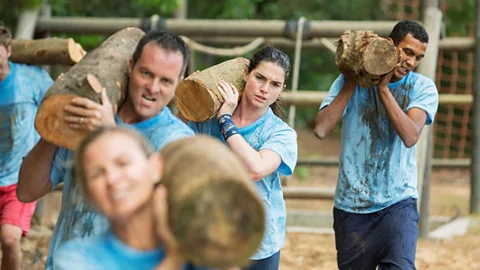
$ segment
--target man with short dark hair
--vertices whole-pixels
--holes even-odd
[[[335,127],[339,120],[343,117],[341,141],[342,145],[338,178],[334,201],[334,225],[337,253],[337,261],[339,269],[358,269],[375,270],[379,265],[381,269],[415,269],[415,256],[418,233],[417,186],[416,144],[425,125],[432,125],[438,106],[438,92],[433,81],[413,71],[424,56],[428,41],[428,34],[421,25],[413,21],[401,21],[393,28],[389,39],[395,46],[400,55],[400,62],[394,70],[385,76],[377,86],[366,89],[359,87],[349,74],[342,74],[333,83],[327,96],[321,105],[315,121],[315,134],[321,139],[325,138]]]
[[[129,82],[125,100],[114,117],[106,92],[102,93],[102,105],[85,98],[74,98],[71,105],[64,107],[67,114],[66,120],[72,129],[85,129],[92,130],[105,125],[130,125],[142,133],[158,151],[168,143],[186,136],[194,136],[193,132],[189,127],[174,116],[166,105],[170,102],[175,92],[176,87],[182,79],[188,62],[189,54],[188,48],[182,39],[176,35],[162,31],[148,32],[140,41],[129,63]],[[52,259],[58,246],[70,239],[100,234],[109,227],[106,219],[80,200],[76,186],[72,169],[72,151],[57,146],[42,139],[25,158],[20,171],[20,180],[17,192],[19,199],[26,202],[35,200],[43,196],[53,189],[60,183],[64,183],[61,211],[51,241],[46,267],[52,269]],[[119,192],[129,193],[128,188]]]
[[[10,44],[12,37],[9,29],[0,24],[0,240],[2,252],[1,270],[12,269],[17,270],[21,268],[21,259],[22,255],[20,241],[23,235],[28,233],[35,208],[36,202],[24,203],[18,200],[15,192],[18,180],[18,174],[22,161],[22,157],[28,153],[40,138],[34,127],[35,114],[44,94],[53,83],[52,79],[46,71],[39,67],[32,66],[10,62],[11,48]]]

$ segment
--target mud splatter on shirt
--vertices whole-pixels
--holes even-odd
[[[40,138],[34,127],[34,121],[37,109],[45,93],[53,83],[53,81],[47,72],[39,67],[9,62],[10,66],[10,71],[6,78],[0,82],[0,186],[7,186],[12,185],[18,182],[18,174],[22,162],[22,158],[29,152]]]
[[[415,147],[407,148],[391,125],[386,109],[382,102],[376,87],[368,88],[361,88],[357,87],[343,114],[342,133],[342,147],[340,157],[340,164],[335,199],[335,206],[344,211],[356,213],[369,213],[378,211],[408,197],[417,198],[417,184],[416,151]],[[426,125],[430,125],[433,121],[438,105],[438,92],[433,81],[415,72],[411,72],[398,82],[389,84],[389,89],[400,107],[406,112],[412,108],[419,108],[426,112],[427,117]],[[332,85],[328,95],[319,108],[322,109],[330,104],[343,87],[344,78],[341,74]]]

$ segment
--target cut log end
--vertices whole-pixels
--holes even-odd
[[[71,104],[71,100],[77,96],[71,95],[55,95],[49,97],[42,102],[35,118],[35,128],[42,138],[59,146],[69,149],[75,149],[81,140],[88,135],[88,131],[84,130],[80,131],[76,130],[70,128],[64,119],[65,115],[63,108],[67,105]]]
[[[175,211],[178,215],[176,224],[186,224],[177,228],[176,234],[181,245],[184,249],[183,253],[186,259],[197,265],[205,265],[216,268],[224,268],[247,265],[249,258],[255,253],[262,239],[265,227],[262,202],[242,183],[226,180],[218,183],[211,183],[191,194],[183,202],[182,209]],[[184,215],[189,212],[193,215]]]
[[[180,113],[188,120],[195,122],[202,122],[207,120],[211,118],[218,111],[219,107],[214,105],[220,103],[215,101],[219,99],[208,91],[207,91],[205,86],[203,86],[201,82],[194,80],[185,80],[177,87],[175,97],[175,104]],[[183,103],[188,101],[188,104]]]
[[[90,73],[89,72],[86,76],[86,79],[91,88],[95,91],[95,92],[100,94],[102,91],[102,85],[96,76]]]
[[[394,46],[385,39],[375,39],[369,44],[365,50],[364,54],[364,67],[367,72],[373,75],[377,75],[378,76],[383,75],[389,72],[394,68],[398,61],[398,55]]]
[[[68,54],[73,63],[77,63],[84,57],[86,53],[85,51],[80,44],[76,43],[72,38],[69,38],[67,42],[68,42]]]

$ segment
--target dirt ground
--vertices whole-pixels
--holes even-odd
[[[454,270],[458,269],[467,270],[480,270],[480,216],[472,216],[472,225],[467,235],[455,237],[450,240],[441,241],[425,240],[419,240],[417,250],[416,263],[417,269]],[[319,269],[323,270],[336,269],[336,259],[334,237],[333,235],[297,233],[287,233],[286,244],[281,254],[281,270],[300,269]],[[468,216],[469,188],[469,172],[465,170],[434,170],[432,177],[431,205],[430,210],[432,216]],[[45,214],[42,219],[34,222],[30,234],[22,240],[22,247],[24,254],[23,269],[43,269],[47,253],[50,236],[60,208],[61,192],[54,192],[45,198]],[[298,167],[294,176],[289,180],[288,185],[293,186],[304,186],[335,187],[337,172],[337,167],[315,167]],[[299,152],[301,156],[317,157],[324,156],[338,156],[340,145],[338,139],[317,140],[309,130],[298,130]],[[321,211],[332,211],[333,201],[287,200],[287,209],[305,209]]]

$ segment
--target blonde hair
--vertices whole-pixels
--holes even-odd
[[[86,138],[81,141],[74,154],[75,174],[75,182],[80,194],[81,194],[88,199],[88,194],[86,192],[86,186],[84,166],[84,156],[87,148],[94,142],[104,135],[117,133],[122,134],[128,135],[137,142],[147,158],[148,158],[155,152],[152,146],[142,134],[132,128],[123,126],[121,127],[102,127],[90,133]]]

